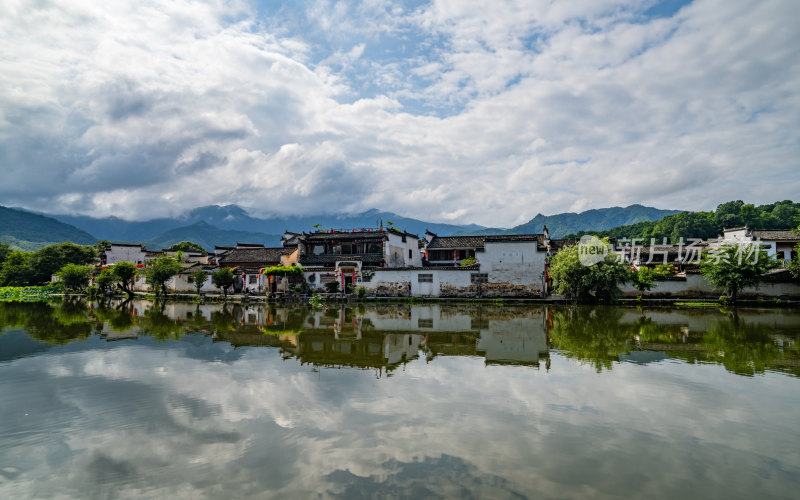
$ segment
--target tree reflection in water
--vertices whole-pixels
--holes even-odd
[[[84,302],[76,300],[66,300],[60,303],[30,303],[4,302],[0,303],[0,328],[24,328],[30,337],[38,341],[50,344],[61,345],[85,339],[91,336],[96,323],[87,306]]]
[[[782,353],[772,339],[767,331],[743,320],[734,312],[731,316],[716,321],[703,336],[702,344],[705,349],[708,361],[713,361],[721,364],[734,373],[741,375],[753,376],[757,373],[764,373],[765,369],[775,365],[777,360],[782,357]]]
[[[119,340],[145,335],[163,343],[178,340],[188,333],[198,333],[237,346],[270,346],[280,348],[282,355],[321,366],[336,365],[382,367],[398,366],[417,357],[418,349],[428,362],[440,356],[483,356],[488,359],[538,366],[539,356],[547,356],[548,344],[562,355],[591,365],[599,372],[610,369],[621,359],[637,358],[636,351],[660,352],[665,357],[690,362],[713,362],[736,374],[750,376],[774,369],[800,375],[800,354],[793,312],[760,314],[751,312],[721,316],[715,311],[639,310],[605,306],[534,306],[517,308],[459,304],[411,306],[374,305],[332,306],[320,311],[301,306],[238,304],[185,304],[137,301],[89,304],[79,300],[67,300],[60,303],[0,303],[0,328],[23,328],[30,338],[49,344],[59,345],[86,339],[95,333]],[[541,342],[540,353],[530,360],[525,357]],[[784,326],[779,332],[774,323],[779,317]],[[644,355],[638,359],[656,359]]]
[[[552,345],[564,355],[571,358],[575,358],[593,365],[598,373],[604,369],[611,370],[613,361],[618,361],[620,355],[630,351],[632,335],[630,326],[626,328],[621,325],[621,321],[623,314],[621,309],[610,307],[570,307],[562,309],[554,309],[552,317],[552,325],[549,332]]]

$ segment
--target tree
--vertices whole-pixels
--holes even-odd
[[[7,256],[0,269],[0,286],[23,286],[31,284],[30,254],[25,252],[17,251],[12,251]]]
[[[151,288],[157,295],[166,294],[166,282],[173,276],[179,273],[182,268],[179,262],[174,258],[170,256],[161,256],[151,262],[149,267],[146,273],[147,281]]]
[[[89,285],[93,270],[92,266],[84,265],[79,265],[70,263],[63,266],[56,274],[60,278],[66,289],[78,291],[84,290]]]
[[[701,261],[700,269],[702,274],[708,281],[717,286],[724,289],[729,300],[735,303],[739,291],[747,287],[757,287],[763,280],[764,273],[778,266],[777,260],[767,255],[766,250],[756,244],[743,244],[741,245],[721,245],[704,254]]]
[[[618,299],[621,294],[618,286],[630,280],[630,269],[622,263],[616,254],[609,253],[600,261],[592,265],[585,265],[581,261],[579,254],[579,245],[568,245],[561,249],[556,255],[551,258],[549,272],[554,281],[554,291],[568,298],[582,302],[612,302]]]
[[[114,274],[121,285],[121,289],[130,297],[134,297],[133,286],[133,282],[137,273],[137,269],[135,265],[126,261],[122,261],[115,264],[112,269]]]
[[[195,286],[197,293],[200,294],[201,289],[203,285],[207,280],[208,276],[206,272],[202,270],[198,270],[193,273],[192,276]]]
[[[97,241],[94,245],[92,245],[95,250],[98,254],[106,249],[111,246],[112,243],[108,240],[102,239]]]
[[[794,248],[796,253],[795,257],[789,260],[787,267],[792,275],[795,279],[800,279],[800,242]],[[800,224],[798,227],[794,229],[794,235],[800,235]],[[800,216],[795,219],[800,223]]]
[[[652,289],[656,281],[663,280],[666,276],[671,275],[674,268],[670,265],[663,265],[655,268],[641,267],[635,270],[632,270],[631,279],[632,284],[641,294]]]
[[[229,268],[220,268],[220,269],[212,273],[212,282],[216,287],[220,288],[223,292],[225,299],[227,299],[227,289],[233,284],[234,280],[234,276],[232,270]]]
[[[204,254],[206,253],[205,249],[200,245],[196,243],[188,241],[183,241],[171,245],[168,249],[168,251],[198,252]]]
[[[656,278],[654,270],[646,267],[640,267],[640,268],[632,271],[631,277],[632,285],[639,291],[642,296],[645,291],[651,290],[654,285]]]
[[[104,296],[109,293],[111,288],[117,280],[117,276],[115,274],[112,269],[108,268],[109,269],[104,269],[95,277],[94,281],[99,290],[101,295]]]
[[[5,262],[8,256],[12,251],[10,247],[10,244],[6,243],[0,243],[0,265]]]
[[[79,245],[69,242],[65,242],[52,245],[42,248],[31,254],[30,259],[30,270],[31,274],[29,280],[30,284],[43,284],[50,281],[52,275],[67,264],[86,265],[94,263],[97,255],[95,249],[91,246],[85,246]]]

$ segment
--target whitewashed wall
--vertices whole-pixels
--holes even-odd
[[[520,242],[486,242],[483,251],[477,252],[476,256],[480,265],[480,272],[488,274],[488,284],[506,284],[513,287],[525,287],[530,291],[542,291],[545,267],[546,253],[538,251],[536,241],[524,241]],[[515,293],[509,290],[509,295]]]
[[[402,237],[390,232],[388,233],[388,241],[386,241],[384,258],[388,267],[421,267],[422,262],[417,239],[406,236],[406,242],[402,242]],[[409,258],[409,250],[411,256]]]
[[[144,263],[146,254],[147,253],[137,246],[118,246],[112,244],[110,249],[105,251],[106,257],[106,264],[111,265],[116,263],[125,261],[134,264]]]
[[[648,292],[644,292],[644,296],[707,297],[718,297],[725,292],[721,289],[716,287],[710,283],[700,274],[688,274],[686,280],[657,281],[653,289]],[[749,296],[780,297],[781,296],[800,297],[800,285],[793,283],[764,283],[757,288],[753,287],[742,290],[739,295],[744,297]],[[637,296],[641,293],[631,285],[627,284],[620,287],[625,296]]]

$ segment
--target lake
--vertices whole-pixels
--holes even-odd
[[[135,301],[121,304],[63,303],[0,303],[0,498],[273,498],[797,498],[800,483],[800,312],[788,310],[689,310],[537,305],[441,304],[359,304],[321,308],[250,305],[205,305]]]

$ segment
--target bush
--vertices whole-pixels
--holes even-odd
[[[474,257],[467,257],[461,261],[459,265],[462,267],[470,266],[476,264],[477,264],[477,259]]]
[[[554,291],[568,298],[581,302],[614,302],[621,294],[619,285],[625,283],[631,279],[631,270],[619,260],[615,254],[608,253],[603,260],[592,265],[585,265],[580,261],[578,245],[569,245],[561,249],[556,255],[551,258],[549,272],[554,281]]]
[[[66,289],[77,291],[82,291],[88,286],[92,275],[93,269],[91,266],[85,265],[79,265],[70,263],[65,265],[56,273],[63,283]]]
[[[229,268],[222,268],[212,273],[211,278],[214,285],[222,290],[226,299],[227,297],[227,291],[229,287],[233,285],[234,281],[234,276],[232,270]]]

